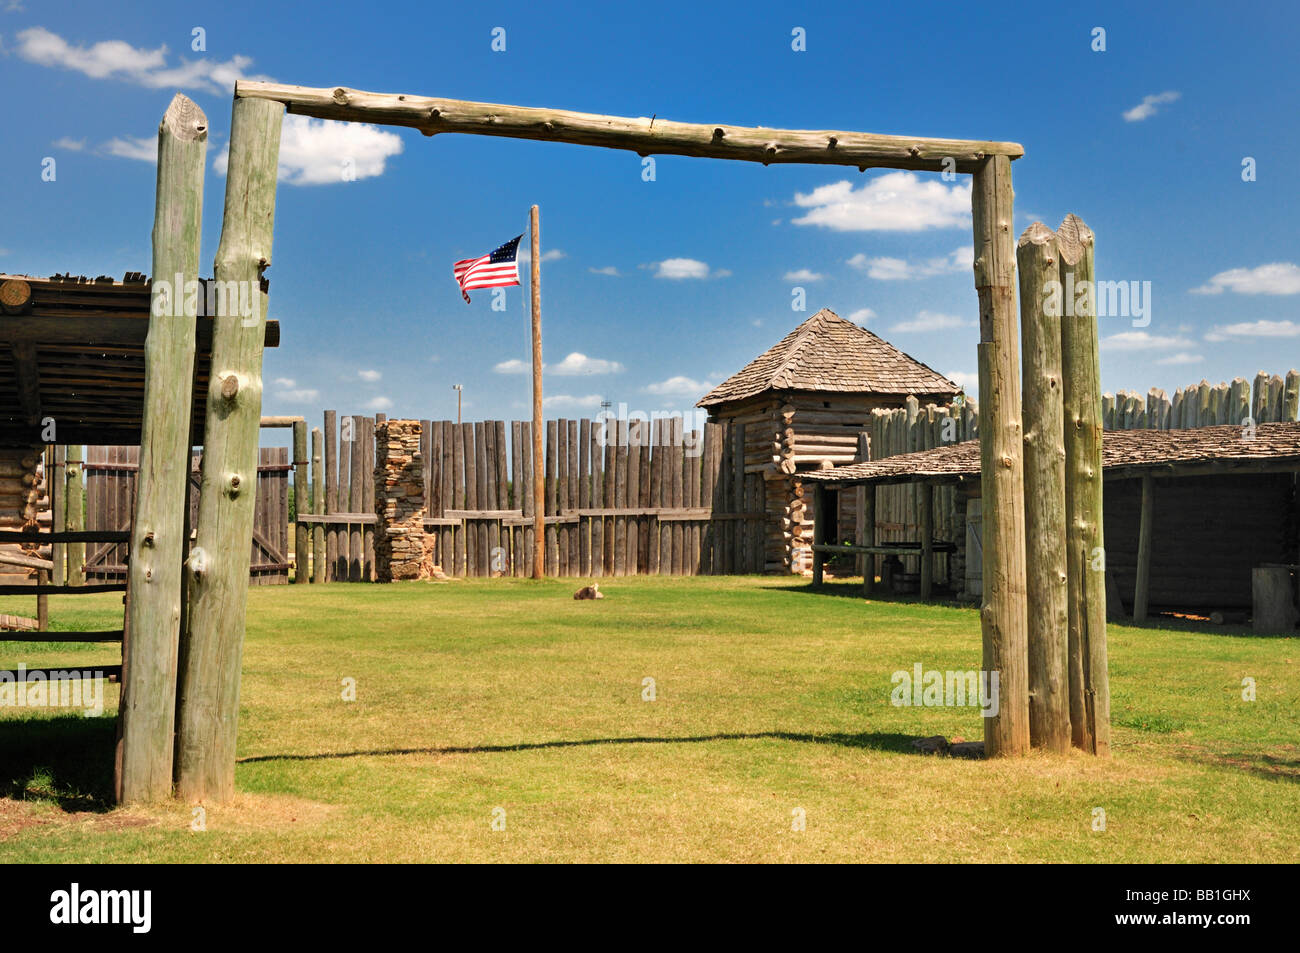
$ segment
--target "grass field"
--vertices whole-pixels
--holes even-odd
[[[880,601],[863,604],[856,583],[834,583],[817,595],[797,581],[752,577],[608,580],[601,602],[574,602],[574,582],[489,581],[251,589],[239,732],[238,804],[206,810],[206,831],[195,831],[189,806],[108,811],[116,687],[105,718],[0,707],[0,861],[1184,861],[1295,862],[1300,857],[1300,648],[1294,639],[1258,638],[1240,630],[1112,626],[1110,640],[1114,757],[1103,761],[1080,755],[977,762],[915,754],[909,742],[920,735],[982,738],[979,710],[891,706],[891,672],[978,669],[981,631],[974,609]],[[90,629],[121,625],[120,596],[51,599],[55,628]],[[116,662],[117,647],[0,646],[4,665]],[[0,612],[31,613],[30,600],[3,599]],[[1257,701],[1242,700],[1242,679],[1255,679]],[[356,679],[356,702],[343,701],[343,679]],[[1105,831],[1094,830],[1094,808],[1106,811]],[[642,700],[645,678],[654,678],[655,700]],[[792,830],[798,808],[807,829]]]

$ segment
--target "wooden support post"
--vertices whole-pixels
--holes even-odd
[[[373,467],[373,451],[365,446],[365,418],[354,415],[347,419],[349,423],[348,431],[351,436],[349,498],[348,509],[350,513],[362,512],[364,508],[364,469],[368,457]],[[349,557],[347,573],[347,580],[353,582],[363,581],[364,553],[362,524],[349,524]]]
[[[81,444],[67,446],[64,479],[66,507],[66,524],[61,529],[80,532],[85,530],[85,493],[82,468],[84,450]],[[86,542],[82,541],[68,543],[66,547],[66,567],[67,586],[81,586],[85,581]]]
[[[236,99],[233,104],[223,225],[215,269],[216,280],[248,283],[253,313],[214,317],[210,384],[207,400],[197,537],[188,562],[189,622],[180,681],[177,751],[177,792],[185,801],[225,802],[233,795],[240,680],[257,475],[266,299],[261,284],[263,270],[270,265],[281,124],[284,110],[280,103]]]
[[[47,472],[47,484],[51,500],[51,529],[56,532],[64,529],[66,522],[66,488],[63,476],[66,465],[66,447],[59,445],[51,447],[48,459],[52,457],[52,465]],[[66,544],[59,542],[51,543],[51,557],[53,568],[51,580],[54,585],[66,585]]]
[[[1031,746],[1062,753],[1070,749],[1070,719],[1067,664],[1068,642],[1065,475],[1061,357],[1061,311],[1047,307],[1047,293],[1060,279],[1056,233],[1038,221],[1026,228],[1017,245],[1022,346],[1028,633],[1029,721]]]
[[[812,567],[812,585],[817,586],[823,585],[825,555],[819,548],[825,542],[826,526],[825,514],[826,508],[826,494],[825,485],[819,481],[814,483],[813,505],[814,509],[814,521]]]
[[[868,484],[863,487],[864,529],[860,544],[866,546],[876,546],[876,484]],[[863,597],[868,597],[873,593],[875,572],[875,554],[864,554],[864,564],[865,568],[863,584]]]
[[[1153,477],[1148,474],[1141,477],[1141,503],[1135,589],[1133,607],[1133,622],[1142,622],[1148,619],[1151,558],[1153,540],[1154,506]]]
[[[325,500],[326,512],[330,514],[338,512],[338,444],[337,411],[325,409],[323,417],[325,448]],[[325,528],[326,550],[326,581],[334,581],[336,577],[336,566],[338,558],[338,528],[332,524]]]
[[[49,628],[48,596],[43,593],[37,595],[37,631],[46,632]],[[38,569],[36,578],[38,586],[49,584],[50,574],[48,570]]]
[[[143,421],[127,577],[128,592],[121,705],[121,748],[116,789],[119,803],[157,802],[171,795],[177,682],[177,656],[181,625],[183,568],[191,449],[191,407],[196,338],[197,297],[189,289],[197,286],[208,122],[202,110],[179,92],[172,100],[159,127],[155,224],[152,236],[152,309],[146,341]]]
[[[1101,756],[1109,754],[1109,700],[1106,639],[1106,576],[1103,524],[1102,428],[1098,332],[1094,297],[1076,294],[1072,310],[1066,310],[1062,319],[1062,362],[1066,463],[1068,610],[1068,663],[1072,744],[1086,751]],[[1077,289],[1094,280],[1094,233],[1072,213],[1057,230],[1062,288]],[[1202,388],[1201,404],[1208,401],[1207,388]]]
[[[980,311],[979,378],[979,423],[983,506],[983,669],[999,677],[999,710],[996,716],[983,719],[987,756],[1023,755],[1029,748],[1028,707],[1028,669],[1022,424],[1015,291],[1015,264],[1013,235],[1013,196],[1009,157],[997,154],[982,161],[973,175],[972,202],[975,251],[974,271]]]
[[[311,463],[312,470],[311,491],[311,511],[319,517],[325,513],[324,500],[322,446],[322,433],[320,428],[312,428],[311,435],[312,454]],[[322,583],[326,581],[326,560],[325,527],[321,522],[311,527],[312,541],[312,583]]]
[[[293,445],[295,515],[310,512],[311,501],[308,483],[307,430],[305,420],[295,420],[292,427]],[[295,584],[306,584],[309,580],[310,526],[299,519],[295,526]]]
[[[920,570],[920,596],[922,600],[928,600],[932,597],[934,558],[933,560],[934,512],[934,487],[932,483],[926,482],[920,486],[920,523],[921,545]]]

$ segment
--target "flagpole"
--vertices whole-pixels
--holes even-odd
[[[539,206],[533,205],[530,210],[531,254],[531,313],[533,396],[533,468],[535,527],[535,538],[533,579],[541,579],[544,575],[545,541],[545,502],[542,399],[542,352],[540,314],[540,255]]]

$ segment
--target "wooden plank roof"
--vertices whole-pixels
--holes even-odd
[[[144,345],[150,318],[151,282],[141,274],[129,273],[121,280],[58,275],[48,278],[0,274],[0,288],[30,287],[30,298],[17,307],[8,302],[0,315],[0,445],[27,446],[41,444],[42,418],[54,418],[58,443],[138,444],[142,420],[144,384]],[[205,293],[201,298],[193,395],[194,443],[201,443],[211,355],[212,318],[206,316]],[[279,322],[266,322],[265,346],[279,346]]]
[[[825,392],[927,397],[948,397],[961,392],[959,386],[869,331],[823,308],[700,400],[696,406],[706,407],[746,399],[770,390]]]
[[[1103,470],[1107,479],[1174,472],[1245,472],[1288,469],[1300,470],[1300,423],[1269,423],[1257,425],[1252,439],[1243,438],[1248,432],[1235,425],[1178,430],[1117,430],[1103,432]],[[932,449],[887,457],[874,461],[800,474],[806,480],[844,485],[857,485],[914,482],[949,482],[978,479],[981,473],[979,441],[975,440]]]

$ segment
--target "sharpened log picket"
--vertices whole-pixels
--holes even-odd
[[[1106,634],[1106,582],[1103,522],[1102,421],[1098,330],[1094,295],[1079,294],[1072,303],[1065,295],[1062,320],[1062,365],[1066,467],[1068,607],[1068,664],[1072,745],[1102,757],[1109,753],[1109,699]],[[1094,280],[1094,233],[1079,219],[1070,213],[1057,230],[1062,288],[1081,289]]]
[[[233,795],[239,691],[253,525],[262,393],[262,362],[267,299],[261,285],[263,270],[270,265],[283,104],[235,99],[232,112],[223,225],[214,274],[218,281],[248,282],[253,314],[214,317],[210,384],[206,406],[205,438],[196,538],[188,560],[189,616],[180,687],[177,750],[177,792],[185,801],[225,802]]]
[[[208,129],[205,113],[189,99],[178,93],[172,100],[159,127],[155,224],[152,237],[153,259],[152,309],[144,351],[145,377],[140,458],[152,463],[139,469],[127,575],[129,598],[123,663],[124,679],[120,706],[121,736],[117,798],[119,803],[157,802],[169,796],[172,788],[177,679],[177,655],[182,623],[182,562],[185,556],[191,433],[191,402],[198,300],[187,291],[198,280],[204,174]]]
[[[310,493],[308,484],[307,429],[305,420],[295,420],[292,425],[295,515],[309,511],[310,503]],[[306,584],[309,580],[310,529],[308,524],[300,520],[296,520],[295,531],[295,584]]]
[[[1061,753],[1070,749],[1070,719],[1067,665],[1068,651],[1067,570],[1065,545],[1066,507],[1060,312],[1049,313],[1045,293],[1059,278],[1057,236],[1041,222],[1032,223],[1021,236],[1017,248],[1022,339],[1024,441],[1030,745]]]

